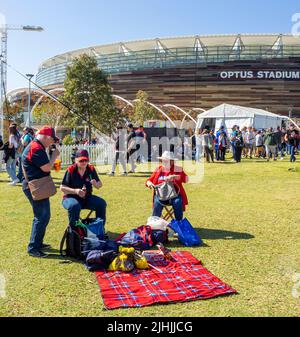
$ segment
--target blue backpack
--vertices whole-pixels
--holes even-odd
[[[187,219],[185,219],[180,221],[174,220],[169,224],[169,226],[172,230],[178,234],[178,238],[181,243],[188,247],[197,246],[201,245],[202,241],[195,230]]]

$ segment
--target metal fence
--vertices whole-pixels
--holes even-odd
[[[88,151],[90,156],[90,163],[93,165],[109,165],[113,163],[114,151],[114,145],[112,144],[106,143],[108,144],[88,145],[81,145],[76,147],[79,149],[84,149]],[[72,164],[72,162],[71,158],[74,146],[60,146],[58,148],[60,152],[60,159],[62,162],[62,166],[68,166]]]
[[[114,155],[114,143],[105,143],[107,144],[91,145],[81,145],[76,147],[79,149],[85,149],[89,152],[90,158],[90,163],[93,165],[110,165],[113,163]],[[72,160],[71,158],[74,146],[59,146],[58,148],[60,152],[60,159],[62,163],[63,168],[72,164]],[[6,167],[3,161],[3,151],[0,151],[0,172],[6,171]]]

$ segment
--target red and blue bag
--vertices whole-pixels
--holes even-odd
[[[151,248],[153,246],[152,235],[152,230],[150,226],[141,226],[140,228],[134,229],[129,232],[124,236],[117,242],[123,246],[128,246],[133,247],[137,249],[143,250],[147,250]]]

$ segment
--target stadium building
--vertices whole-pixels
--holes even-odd
[[[62,93],[67,68],[77,56],[85,53],[96,57],[100,68],[107,73],[115,96],[118,107],[131,109],[130,105],[139,90],[147,91],[149,99],[162,114],[162,118],[168,126],[187,129],[195,128],[197,117],[200,113],[224,103],[267,110],[273,113],[300,119],[300,38],[285,34],[261,34],[259,35],[229,35],[193,36],[153,39],[98,46],[68,52],[54,57],[42,63],[36,77],[37,84],[58,97]],[[28,88],[12,90],[8,95],[9,100],[27,109]],[[37,89],[31,91],[31,108],[42,102],[45,94]],[[28,120],[28,112],[24,110],[24,119]]]
[[[145,90],[149,95],[150,101],[160,107],[171,103],[188,112],[195,108],[198,113],[202,109],[206,110],[223,103],[232,104],[264,109],[277,114],[296,117],[300,117],[300,39],[291,35],[279,34],[263,34],[259,35],[230,35],[194,36],[154,39],[120,43],[93,47],[69,52],[54,57],[44,62],[39,68],[36,82],[45,89],[63,88],[67,66],[72,63],[73,59],[83,53],[96,56],[99,65],[108,75],[115,94],[127,100],[134,100],[138,90]]]

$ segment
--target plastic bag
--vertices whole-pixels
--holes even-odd
[[[94,239],[99,238],[97,239],[103,240],[105,236],[104,223],[104,222],[102,219],[98,218],[94,219],[90,219],[85,223],[83,224],[86,226],[87,232],[87,237],[90,238]]]
[[[141,270],[145,270],[150,268],[149,267],[147,260],[144,256],[137,254],[135,254],[134,257],[134,263],[136,268]]]
[[[166,231],[168,224],[168,222],[161,218],[153,216],[152,216],[148,218],[147,226],[149,226],[153,229],[151,230],[157,230]]]
[[[169,227],[178,234],[178,238],[181,243],[188,247],[197,246],[198,246],[203,243],[202,242],[195,230],[187,219],[185,219],[180,221],[174,220],[169,224]]]
[[[110,271],[114,271],[131,272],[133,269],[134,271],[134,263],[128,259],[128,255],[124,254],[121,254],[113,260],[113,261],[110,265],[108,270]]]
[[[135,267],[133,260],[134,262],[134,252],[135,252],[134,248],[128,248],[120,246],[119,249],[119,256],[116,257],[110,265],[108,270],[110,271],[114,271],[131,272]]]

